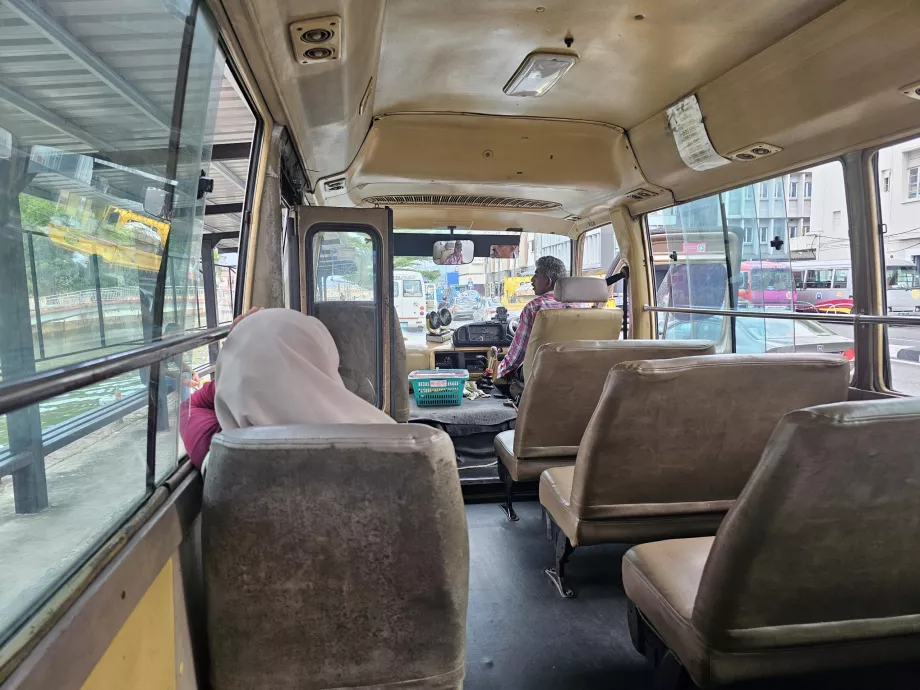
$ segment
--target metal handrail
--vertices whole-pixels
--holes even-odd
[[[230,329],[230,325],[161,340],[136,348],[36,374],[29,377],[0,385],[0,415],[14,411],[122,374],[138,370],[187,351],[216,342],[226,337]]]
[[[856,325],[861,323],[872,324],[905,325],[920,325],[920,314],[916,317],[906,317],[852,314],[846,315],[819,313],[804,313],[769,311],[751,311],[698,308],[670,307],[654,307],[650,305],[644,305],[643,312],[691,314],[735,317],[802,320]]]

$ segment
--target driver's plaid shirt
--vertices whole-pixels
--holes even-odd
[[[502,379],[522,365],[525,356],[526,348],[530,338],[537,312],[544,309],[557,309],[570,307],[579,305],[556,302],[552,291],[531,300],[523,309],[520,315],[518,327],[506,354],[499,364],[496,376]]]

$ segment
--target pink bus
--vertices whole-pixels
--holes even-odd
[[[746,260],[741,262],[740,268],[742,279],[739,297],[748,301],[751,305],[771,310],[794,310],[796,298],[795,285],[789,263],[761,260]]]

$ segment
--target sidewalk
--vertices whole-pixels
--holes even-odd
[[[50,506],[39,514],[18,516],[14,511],[12,477],[3,477],[0,487],[0,628],[6,628],[38,599],[51,586],[114,528],[121,524],[145,499],[147,411],[145,407],[47,456],[45,462]],[[174,471],[179,456],[184,454],[177,428],[177,400],[174,394],[170,400],[170,429],[157,434],[157,481]]]

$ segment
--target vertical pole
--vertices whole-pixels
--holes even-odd
[[[97,254],[93,254],[91,258],[91,263],[94,281],[95,293],[97,308],[97,313],[99,328],[100,346],[106,348],[106,342],[104,318],[104,311],[103,309],[99,265],[99,259]]]
[[[217,327],[218,321],[215,281],[215,272],[213,258],[213,245],[210,237],[203,235],[201,246],[201,260],[205,298],[206,327],[209,329]],[[209,360],[211,364],[215,364],[219,351],[219,346],[217,342],[209,344]]]
[[[33,302],[36,324],[36,331],[38,342],[40,359],[44,359],[46,355],[45,350],[41,317],[40,303],[35,257],[33,234],[29,232],[28,237],[30,264],[33,292]]]
[[[0,160],[0,297],[0,361],[4,382],[19,379],[35,373],[35,358],[30,315],[25,250],[19,207],[19,194],[27,183],[28,149],[24,150],[13,139],[10,160]],[[39,408],[37,404],[6,414],[10,451],[14,454],[27,453],[31,455],[31,462],[13,473],[14,506],[16,513],[37,513],[48,506],[48,499]]]

